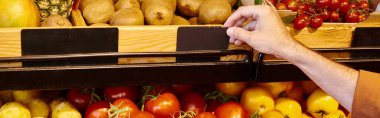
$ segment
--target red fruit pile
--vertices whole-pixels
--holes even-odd
[[[311,28],[316,29],[322,26],[323,22],[338,22],[355,23],[363,21],[368,17],[371,11],[369,3],[365,0],[358,1],[354,0],[348,1],[350,0],[315,0],[315,2],[306,0],[279,0],[275,6],[278,10],[285,10],[287,9],[292,11],[297,12],[297,16],[293,21],[293,26],[295,30],[300,30],[308,26]]]

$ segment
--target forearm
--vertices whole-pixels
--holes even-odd
[[[320,87],[339,101],[347,110],[351,111],[351,109],[358,77],[358,71],[332,61],[301,45],[296,43],[290,47],[289,52],[285,53],[281,57],[287,60],[298,67]]]

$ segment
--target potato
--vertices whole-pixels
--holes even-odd
[[[27,104],[32,98],[36,98],[40,97],[40,95],[41,91],[39,90],[20,90],[18,91],[13,91],[13,97],[16,102],[19,102],[23,104]]]
[[[49,114],[49,107],[46,102],[38,98],[33,98],[27,105],[31,113],[31,115],[32,117],[47,118]]]
[[[30,112],[25,106],[20,103],[16,102],[11,102],[7,103],[0,108],[0,118],[31,118],[31,116]]]
[[[55,108],[61,103],[67,101],[65,99],[61,98],[57,98],[53,100],[49,103],[50,110],[53,111],[53,109],[57,109]]]
[[[62,102],[55,107],[55,109],[52,109],[52,113],[51,117],[54,118],[81,118],[81,114],[80,113],[73,105],[66,101],[64,102]]]

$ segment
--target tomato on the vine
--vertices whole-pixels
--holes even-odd
[[[317,7],[319,8],[323,8],[321,9],[329,7],[332,3],[332,1],[330,0],[316,0],[315,2]]]
[[[291,10],[292,11],[297,11],[297,2],[294,0],[287,0],[287,2],[285,3],[287,7],[287,9]]]
[[[108,118],[108,109],[110,108],[109,104],[110,105],[108,101],[100,101],[102,102],[97,102],[90,104],[87,108],[85,112],[85,118]]]
[[[213,113],[209,112],[203,112],[198,114],[193,118],[217,118]]]
[[[321,11],[321,15],[323,19],[323,21],[328,21],[331,16],[331,12],[329,10],[325,9]]]
[[[130,118],[155,118],[154,115],[148,112],[142,111],[137,111],[139,112],[134,112],[136,113],[132,114]]]
[[[337,22],[341,20],[340,19],[339,12],[338,14],[335,10],[334,12],[332,12],[330,17],[329,20],[333,22]]]
[[[340,5],[340,0],[331,0],[331,4],[328,8],[330,9],[328,10],[335,11],[339,8],[341,4]]]
[[[346,22],[351,23],[355,23],[359,22],[359,18],[360,14],[358,11],[354,10],[350,10],[345,16],[345,18]]]
[[[350,9],[357,9],[358,8],[357,4],[351,3],[350,5]]]
[[[204,112],[206,105],[206,101],[204,97],[200,94],[196,92],[189,92],[180,96],[180,102],[182,110],[186,112],[188,111],[192,111],[196,113],[199,113]]]
[[[345,1],[343,3],[342,1],[339,8],[339,12],[344,15],[345,14],[347,13],[350,8],[350,6],[349,2]]]
[[[110,110],[111,115],[110,117],[124,118],[128,118],[129,116],[134,114],[135,113],[139,111],[139,109],[134,102],[133,103],[130,99],[126,98],[120,98],[116,100],[112,103]],[[120,113],[118,112],[123,111]]]
[[[304,15],[300,15],[302,16],[297,16],[293,21],[293,28],[296,30],[300,30],[304,28],[308,25],[308,19],[306,19]]]
[[[109,87],[104,89],[104,94],[107,100],[113,101],[120,98],[127,98],[133,101],[136,101],[138,97],[138,89],[135,87],[127,86],[129,87],[124,86],[121,86],[117,87]]]
[[[299,4],[298,5],[298,10],[305,11],[310,7],[306,4],[301,4],[303,3]]]
[[[69,89],[67,96],[67,100],[72,104],[80,111],[84,111],[90,103],[91,102],[92,94],[91,92],[87,91],[84,89],[85,90],[75,89],[71,89],[70,91]]]
[[[360,1],[358,4],[358,8],[361,10],[369,10],[370,8],[370,6],[368,2],[364,0]]]
[[[163,93],[157,96],[147,100],[147,101],[145,104],[145,111],[152,113],[156,118],[170,118],[172,114],[174,114],[180,111],[181,110],[179,102],[175,95],[171,93],[167,92],[168,93]]]
[[[309,24],[310,28],[316,29],[322,26],[323,22],[323,18],[320,16],[316,16],[312,18],[311,19]]]
[[[239,103],[233,102],[228,102],[226,103],[225,103],[220,106],[216,109],[215,114],[217,118],[249,118],[249,114],[248,113]]]

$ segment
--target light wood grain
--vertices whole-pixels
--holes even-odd
[[[371,13],[369,17],[365,21],[358,23],[358,27],[380,27],[380,12],[375,12]]]
[[[0,28],[0,57],[14,57],[21,56],[21,34],[20,36],[21,29],[19,28]]]
[[[287,27],[294,38],[306,46],[310,48],[341,48],[350,47],[352,38],[352,33],[357,25],[357,23],[324,23],[323,26],[316,30],[315,29],[307,28],[298,31],[293,29],[291,25],[287,26]]]

